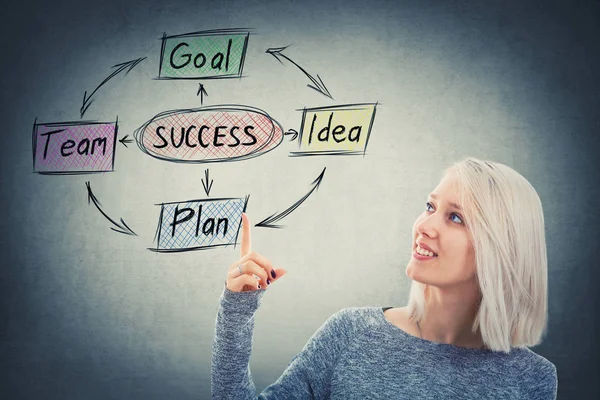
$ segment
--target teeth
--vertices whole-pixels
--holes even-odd
[[[422,255],[428,256],[431,257],[435,256],[433,255],[435,254],[429,251],[424,249],[417,245],[416,252]]]

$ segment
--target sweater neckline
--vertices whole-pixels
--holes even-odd
[[[492,351],[484,347],[483,349],[475,348],[463,347],[445,343],[435,342],[415,336],[407,332],[390,322],[385,316],[382,308],[378,306],[377,314],[389,331],[395,334],[399,334],[418,346],[428,349],[436,350],[437,351],[467,354],[486,354]]]

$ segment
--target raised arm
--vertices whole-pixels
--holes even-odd
[[[293,357],[287,368],[276,382],[270,385],[257,396],[249,367],[254,323],[254,312],[259,306],[263,292],[239,293],[232,292],[225,288],[220,300],[220,308],[218,313],[213,346],[212,375],[211,383],[213,399],[326,399],[330,397],[331,379],[335,365],[340,355],[346,348],[352,333],[351,325],[348,318],[349,309],[342,310],[331,316],[312,336],[301,351]]]
[[[249,224],[247,217],[243,214],[242,258],[230,266],[228,277],[222,294],[216,322],[212,356],[211,389],[213,399],[329,399],[331,379],[334,367],[340,354],[347,348],[347,344],[352,334],[346,308],[330,317],[312,336],[301,351],[293,357],[290,363],[279,379],[257,396],[249,366],[251,352],[255,313],[265,292],[263,285],[268,286],[267,278],[271,282],[283,276],[286,271],[282,269],[273,269],[269,261],[259,254],[250,251],[250,241]],[[259,276],[259,282],[252,275]],[[270,271],[275,271],[274,278]],[[260,283],[263,290],[258,289]]]
[[[211,390],[213,399],[256,399],[256,390],[250,373],[249,362],[251,353],[254,322],[254,314],[260,304],[260,298],[266,292],[262,290],[249,292],[232,292],[225,287],[220,299],[220,305],[216,320],[215,333],[213,342],[211,372]]]
[[[286,274],[285,269],[275,269],[269,260],[260,254],[251,251],[251,240],[250,223],[247,216],[242,213],[241,258],[229,266],[224,290],[220,300],[220,305],[216,321],[211,370],[211,390],[213,399],[225,399],[229,398],[238,399],[255,398],[255,390],[249,368],[254,322],[254,314],[260,304],[260,299],[269,285]]]

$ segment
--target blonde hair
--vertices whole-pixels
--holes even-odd
[[[484,343],[489,350],[509,353],[511,347],[528,347],[540,344],[546,333],[547,325],[547,257],[543,211],[541,201],[533,186],[520,174],[506,165],[470,157],[453,164],[445,170],[443,174],[452,173],[457,177],[460,190],[460,203],[463,207],[464,219],[470,233],[475,253],[477,278],[481,293],[479,308],[472,327],[473,334],[479,329]],[[425,315],[425,292],[427,285],[413,280],[410,290],[407,308],[413,322],[419,322]]]

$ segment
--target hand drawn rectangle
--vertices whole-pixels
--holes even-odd
[[[32,142],[34,171],[43,174],[81,174],[86,173],[109,172],[114,170],[115,147],[118,128],[118,123],[103,123],[90,121],[49,123],[40,123],[34,122]]]
[[[179,252],[231,245],[236,243],[238,233],[242,223],[241,214],[245,211],[249,195],[244,198],[220,198],[200,200],[191,200],[187,201],[161,204],[161,211],[156,235],[157,241],[157,247],[149,250],[160,252]]]
[[[206,31],[173,36],[163,36],[158,79],[207,79],[241,77],[250,32],[233,29]]]
[[[377,103],[364,103],[305,109],[303,111],[303,117],[298,140],[300,151],[291,153],[292,156],[317,155],[338,155],[365,154],[368,141],[375,115]]]

